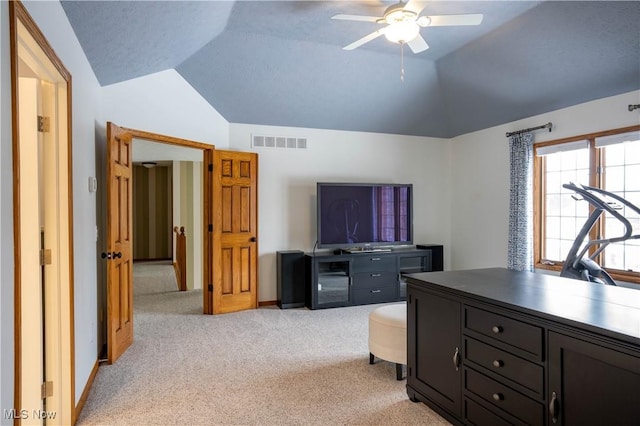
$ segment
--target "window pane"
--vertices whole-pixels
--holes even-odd
[[[605,189],[616,194],[637,206],[640,201],[640,141],[616,144],[605,147]],[[624,242],[612,244],[605,249],[604,266],[614,269],[640,271],[640,256],[638,240],[628,240]],[[607,215],[604,232],[604,238],[611,238],[618,237],[624,234],[625,226],[611,215]],[[630,208],[626,207],[619,212],[632,223],[634,235],[640,232],[640,216]]]
[[[541,254],[542,258],[554,261],[564,260],[578,232],[589,213],[588,203],[584,201],[578,201],[571,197],[576,193],[561,187],[564,184],[572,182],[587,185],[589,181],[589,148],[551,154],[544,156],[545,168],[544,183],[545,193],[543,197],[546,213],[544,242],[545,252]]]
[[[624,190],[624,184],[625,180],[624,171],[624,165],[618,166],[606,167],[605,176],[605,189],[612,192],[616,191],[620,191]]]
[[[625,191],[636,191],[640,190],[640,163],[635,165],[627,165],[625,169]]]
[[[620,144],[618,145],[613,145],[606,148],[606,162],[607,166],[622,165],[624,164],[625,151],[624,144]]]
[[[605,250],[605,263],[606,267],[611,268],[623,270],[624,268],[624,246],[619,244],[610,244]]]
[[[554,216],[560,216],[560,204],[561,196],[558,194],[547,194],[546,201],[546,207],[547,217]]]

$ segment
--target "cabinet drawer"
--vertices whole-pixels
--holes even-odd
[[[542,353],[543,330],[539,327],[535,326],[498,314],[491,313],[480,309],[469,307],[465,307],[465,328],[472,330],[525,351],[541,359]]]
[[[472,400],[468,398],[465,398],[464,403],[464,416],[468,423],[480,426],[484,425],[491,426],[509,426],[513,424],[501,418],[486,408]]]
[[[353,289],[353,304],[362,304],[379,303],[393,301],[397,300],[397,291],[396,287],[381,287],[377,288],[357,289]]]
[[[465,355],[466,359],[513,381],[531,390],[541,396],[543,395],[544,371],[542,367],[531,362],[510,354],[502,350],[470,338],[465,338]]]
[[[464,385],[466,390],[471,392],[494,406],[499,408],[528,424],[535,425],[540,425],[544,423],[544,407],[543,405],[480,373],[472,369],[465,368],[465,372]]]
[[[395,274],[398,266],[396,264],[397,260],[396,256],[368,254],[366,255],[359,255],[353,259],[352,268],[353,273],[365,272],[388,271]]]
[[[387,286],[395,286],[397,283],[397,275],[392,272],[368,272],[364,273],[358,273],[353,275],[353,285],[355,289],[373,288],[377,288]]]

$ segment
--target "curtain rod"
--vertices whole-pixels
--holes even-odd
[[[552,130],[552,124],[551,122],[547,123],[547,124],[535,127],[525,129],[512,132],[508,132],[506,133],[506,137],[508,137],[519,134],[526,133],[532,131],[541,129],[548,128],[550,133]]]

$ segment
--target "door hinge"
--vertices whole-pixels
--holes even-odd
[[[50,265],[52,262],[52,254],[51,249],[41,249],[40,252],[40,264],[41,266]]]
[[[49,132],[50,130],[50,117],[47,117],[38,115],[37,118],[37,131],[42,133]]]
[[[212,224],[208,224],[208,232],[213,232],[213,226]]]
[[[48,381],[41,384],[41,399],[44,399],[48,397],[52,397],[53,395],[53,383],[52,381]]]
[[[212,284],[208,284],[208,290],[209,292],[213,292],[213,286]]]
[[[213,171],[213,164],[208,164],[208,171],[211,172]]]

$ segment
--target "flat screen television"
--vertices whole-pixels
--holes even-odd
[[[374,184],[352,183],[319,183],[317,185],[317,240],[318,248],[373,249],[396,245],[413,245],[412,206],[412,184]]]

